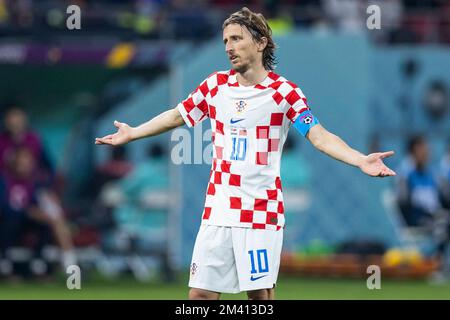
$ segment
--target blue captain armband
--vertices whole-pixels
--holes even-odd
[[[293,125],[304,137],[312,127],[319,123],[318,119],[311,113],[311,110],[306,110],[299,115],[295,121]]]

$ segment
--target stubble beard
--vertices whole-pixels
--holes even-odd
[[[240,65],[233,65],[232,68],[234,71],[241,74],[246,72],[248,69],[248,65],[246,64],[242,64]]]

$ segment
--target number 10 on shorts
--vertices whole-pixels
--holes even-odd
[[[257,250],[252,250],[248,251],[249,257],[250,255],[251,269],[251,274],[262,273],[268,272],[269,270],[267,251],[266,249],[261,249]],[[257,264],[257,268],[256,270],[255,257],[256,256]]]

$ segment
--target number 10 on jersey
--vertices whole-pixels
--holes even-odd
[[[232,137],[232,145],[231,160],[238,160],[242,161],[245,160],[247,147],[247,137],[243,137],[235,136],[236,137]]]

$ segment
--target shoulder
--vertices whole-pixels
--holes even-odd
[[[214,76],[223,75],[229,75],[227,76],[232,75],[236,73],[232,70],[230,69],[228,70],[226,70],[216,71],[212,73],[207,77],[209,78]]]
[[[229,77],[234,75],[236,73],[232,70],[225,70],[223,71],[216,71],[210,74],[205,80],[206,81],[211,82],[213,81],[217,83],[217,85],[219,85],[227,83]]]
[[[275,92],[273,97],[277,103],[281,103],[283,100],[289,106],[293,106],[308,107],[307,100],[301,89],[299,88],[297,84],[273,72],[269,72],[268,76],[269,82],[266,87],[273,89]]]
[[[209,92],[213,97],[217,92],[219,88],[218,87],[222,85],[227,84],[230,76],[233,76],[233,72],[232,70],[229,70],[225,71],[217,71],[212,73],[205,79],[202,82],[193,93],[199,91],[206,97]]]
[[[282,91],[288,93],[291,91],[295,91],[300,94],[303,94],[298,84],[280,75],[273,72],[269,72],[268,76],[269,82],[268,87],[278,91]]]

